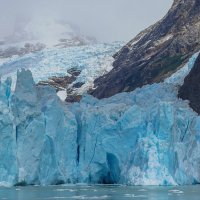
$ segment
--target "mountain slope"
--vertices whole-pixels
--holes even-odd
[[[91,92],[95,97],[100,98],[109,97],[118,93],[123,92],[131,91],[144,85],[162,81],[169,76],[187,62],[189,57],[200,49],[200,0],[174,0],[172,7],[164,18],[152,26],[143,31],[126,45],[117,53],[114,56],[115,60],[113,64],[114,68],[107,74],[95,80],[95,89]]]
[[[185,100],[189,100],[190,101],[190,105],[193,109],[195,111],[199,114],[200,114],[200,55],[199,55],[194,65],[194,66],[188,76],[185,78],[184,83],[179,90],[179,97]]]

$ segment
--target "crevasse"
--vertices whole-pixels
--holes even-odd
[[[0,85],[0,185],[14,185],[20,182],[45,185],[67,183],[89,183],[145,185],[174,185],[195,184],[200,182],[200,117],[189,108],[188,103],[177,98],[177,89],[194,64],[196,56],[195,54],[188,64],[163,83],[148,85],[129,93],[122,93],[107,99],[98,100],[90,96],[84,96],[80,103],[68,104],[62,102],[51,87],[36,87],[30,71],[22,69],[18,71],[15,92],[10,92],[11,80],[8,79]]]

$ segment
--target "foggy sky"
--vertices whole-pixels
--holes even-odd
[[[17,17],[31,18],[35,16],[38,16],[42,18],[48,17],[64,19],[78,25],[83,33],[94,36],[101,41],[114,41],[116,40],[127,41],[133,38],[138,32],[152,24],[164,16],[170,7],[173,0],[0,0],[0,38],[1,38],[12,33],[15,21]]]

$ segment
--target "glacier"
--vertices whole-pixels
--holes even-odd
[[[41,185],[52,185],[68,183],[105,184],[155,185],[183,185],[200,183],[200,117],[189,107],[188,102],[177,98],[177,92],[179,86],[194,64],[197,54],[195,54],[186,65],[169,78],[163,83],[148,85],[129,93],[121,93],[109,98],[100,100],[85,94],[80,103],[66,103],[61,101],[54,89],[48,86],[36,86],[31,71],[27,69],[18,70],[15,91],[11,90],[12,80],[8,78],[0,83],[0,185],[10,186],[24,182],[28,184]]]
[[[83,82],[87,85],[91,83],[94,79],[113,69],[111,64],[113,61],[112,55],[121,48],[124,43],[122,42],[115,42],[108,44],[104,43],[100,43],[92,45],[86,45],[78,47],[60,48],[52,48],[46,49],[40,52],[27,54],[23,56],[14,56],[11,58],[4,59],[0,59],[0,75],[4,81],[9,75],[13,79],[12,90],[15,86],[17,70],[21,68],[30,69],[32,73],[35,82],[44,81],[53,76],[64,76],[69,75],[67,72],[68,69],[75,68],[81,71],[81,73],[78,77],[77,82]]]

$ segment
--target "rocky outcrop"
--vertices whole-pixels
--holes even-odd
[[[67,96],[65,100],[67,102],[78,102],[81,100],[82,96],[83,95],[76,94],[74,90],[75,89],[80,88],[85,83],[79,82],[73,84],[73,82],[75,82],[78,76],[79,76],[81,72],[82,71],[75,68],[72,68],[67,71],[68,75],[69,74],[68,76],[58,77],[51,77],[46,81],[41,81],[36,85],[41,86],[50,86],[56,89],[57,93],[59,91],[66,91]]]
[[[165,17],[152,26],[143,31],[127,44],[120,51],[114,55],[115,60],[113,64],[114,68],[107,74],[101,77],[96,79],[94,88],[96,89],[90,93],[96,97],[99,98],[109,97],[117,93],[131,91],[144,85],[162,81],[169,76],[187,62],[189,57],[200,49],[200,0],[175,0],[171,8]]]
[[[194,66],[188,76],[185,78],[184,83],[179,90],[179,94],[178,96],[184,100],[189,100],[189,103],[190,105],[193,109],[195,111],[199,114],[200,114],[200,55],[199,55],[196,61]]]
[[[65,89],[67,89],[67,87],[75,81],[79,75],[80,75],[81,71],[75,68],[72,68],[67,71],[68,75],[69,74],[68,76],[58,77],[51,77],[46,81],[41,81],[37,84],[40,85],[48,85],[53,87],[58,91]]]
[[[29,43],[25,43],[23,47],[11,46],[4,49],[0,49],[0,58],[9,58],[13,56],[21,56],[31,53],[35,53],[41,51],[46,48],[45,44],[39,43],[33,44]]]

